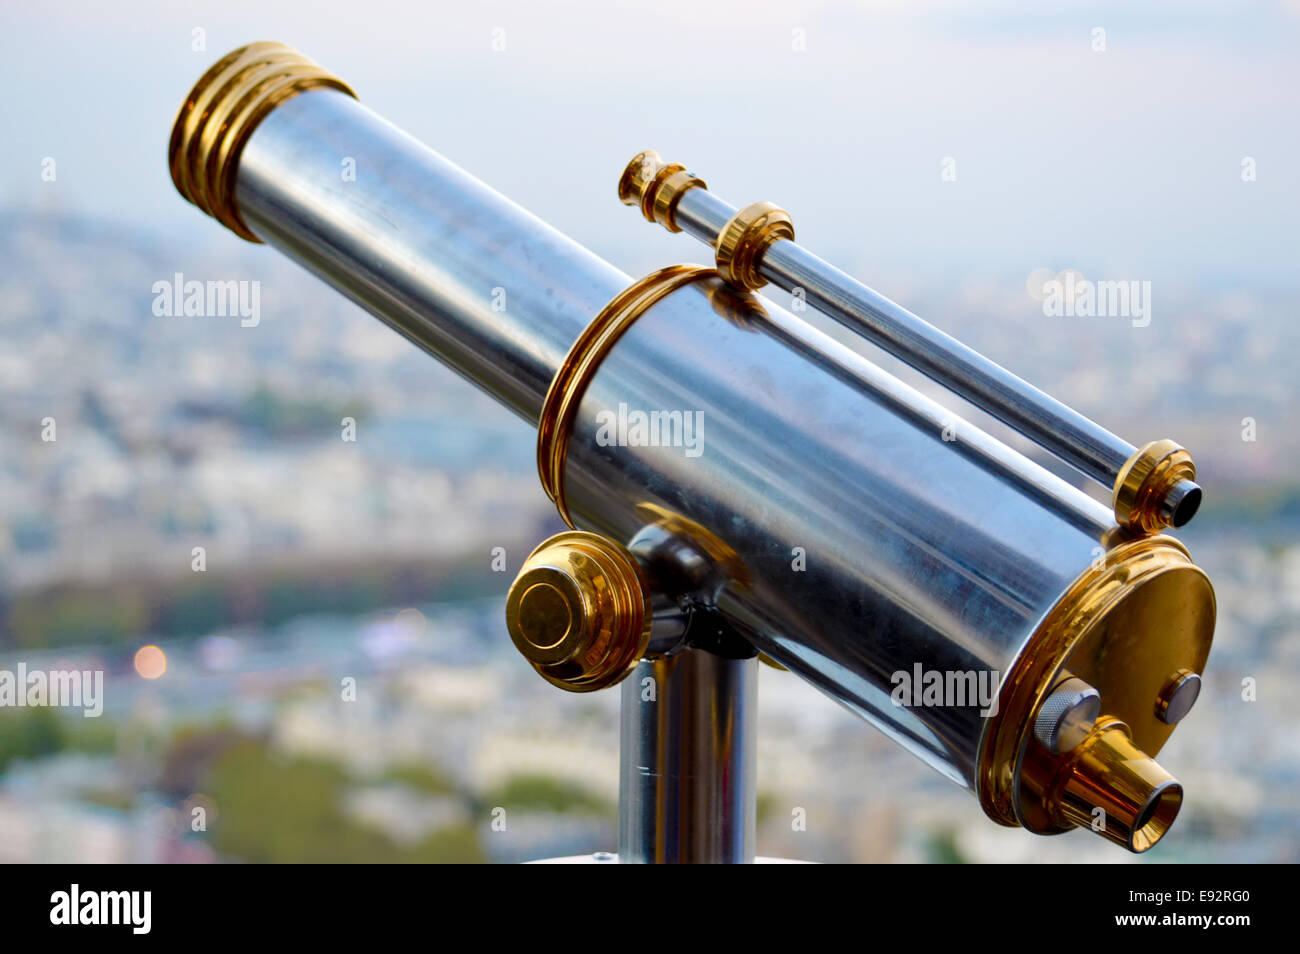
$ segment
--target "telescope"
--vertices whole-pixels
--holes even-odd
[[[1216,604],[1210,580],[1166,529],[1190,521],[1202,499],[1190,453],[1170,439],[1131,445],[803,249],[788,212],[766,201],[733,208],[683,165],[643,151],[620,172],[617,194],[650,221],[709,246],[709,265],[672,264],[634,280],[370,111],[343,81],[290,47],[264,41],[232,51],[204,74],[183,104],[170,135],[169,171],[182,196],[246,240],[271,244],[536,427],[538,476],[567,528],[529,554],[506,595],[506,632],[545,681],[575,693],[622,686],[618,862],[751,862],[755,860],[755,706],[759,659],[795,673],[971,792],[992,821],[1046,835],[1084,828],[1136,853],[1156,845],[1179,813],[1183,788],[1154,758],[1195,701],[1213,637]],[[756,292],[770,282],[1003,421],[1111,495],[1107,506]]]

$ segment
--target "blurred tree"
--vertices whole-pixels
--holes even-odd
[[[313,760],[278,756],[261,740],[246,739],[226,747],[212,764],[202,788],[216,806],[215,822],[210,830],[212,845],[223,855],[248,862],[279,863],[434,863],[476,863],[486,860],[477,832],[466,824],[436,831],[414,846],[399,846],[382,833],[357,824],[342,812],[341,797],[352,780],[340,766]]]
[[[616,815],[616,806],[604,799],[575,784],[549,776],[534,774],[520,774],[509,777],[498,792],[487,800],[487,804],[503,806],[508,809],[545,811],[608,817]]]
[[[32,759],[55,753],[65,746],[65,735],[58,715],[53,709],[46,707],[32,708],[10,708],[0,709],[0,774],[13,759]]]

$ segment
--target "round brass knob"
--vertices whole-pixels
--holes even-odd
[[[650,634],[652,615],[649,593],[640,567],[627,549],[599,535],[582,531],[568,531],[547,539],[529,555],[509,591],[506,606],[508,632],[517,649],[547,681],[568,691],[587,692],[613,685],[627,675],[646,651]]]

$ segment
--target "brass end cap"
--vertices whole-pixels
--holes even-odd
[[[1175,729],[1157,703],[1175,672],[1204,673],[1212,642],[1216,616],[1214,589],[1205,573],[1193,564],[1185,546],[1167,535],[1147,535],[1125,540],[1106,551],[1100,564],[1087,568],[1042,620],[1003,679],[995,711],[985,725],[975,781],[982,807],[993,821],[1047,835],[1068,830],[1081,822],[1062,813],[1058,788],[1062,773],[1079,752],[1055,753],[1035,738],[1036,715],[1066,677],[1075,677],[1096,690],[1100,697],[1098,727],[1122,721],[1127,742],[1148,761],[1156,756]],[[1100,799],[1108,782],[1104,774],[1093,778]]]
[[[172,180],[183,197],[248,241],[261,242],[242,220],[235,202],[235,178],[241,150],[258,124],[278,105],[307,89],[333,88],[355,98],[355,94],[343,81],[287,45],[274,42],[258,42],[243,46],[226,55],[207,71],[189,93],[174,122],[169,147],[169,164]]]
[[[718,271],[729,284],[748,290],[755,290],[767,284],[759,269],[762,258],[770,245],[778,239],[794,240],[795,234],[792,220],[788,213],[771,202],[757,202],[738,211],[719,233],[716,242],[716,263]]]
[[[1171,439],[1149,443],[1138,449],[1119,471],[1113,490],[1113,506],[1117,521],[1121,526],[1153,534],[1169,526],[1179,527],[1187,523],[1199,508],[1202,494],[1200,487],[1195,484],[1196,468],[1189,452]]]
[[[646,652],[651,631],[652,613],[649,593],[642,571],[633,556],[623,547],[602,536],[584,531],[567,531],[547,539],[529,555],[509,591],[506,606],[508,632],[517,649],[549,683],[570,691],[587,693],[621,682]]]
[[[682,231],[675,219],[676,207],[683,195],[692,188],[708,188],[704,180],[687,171],[683,165],[665,162],[655,150],[646,150],[633,157],[621,175],[618,188],[620,200],[627,205],[639,206],[647,221],[656,222],[672,233]]]

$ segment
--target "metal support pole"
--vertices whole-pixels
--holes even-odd
[[[731,660],[700,649],[688,649],[670,657],[644,660],[622,684],[620,778],[619,860],[624,863],[753,863],[755,853],[756,803],[755,755],[757,658]]]

